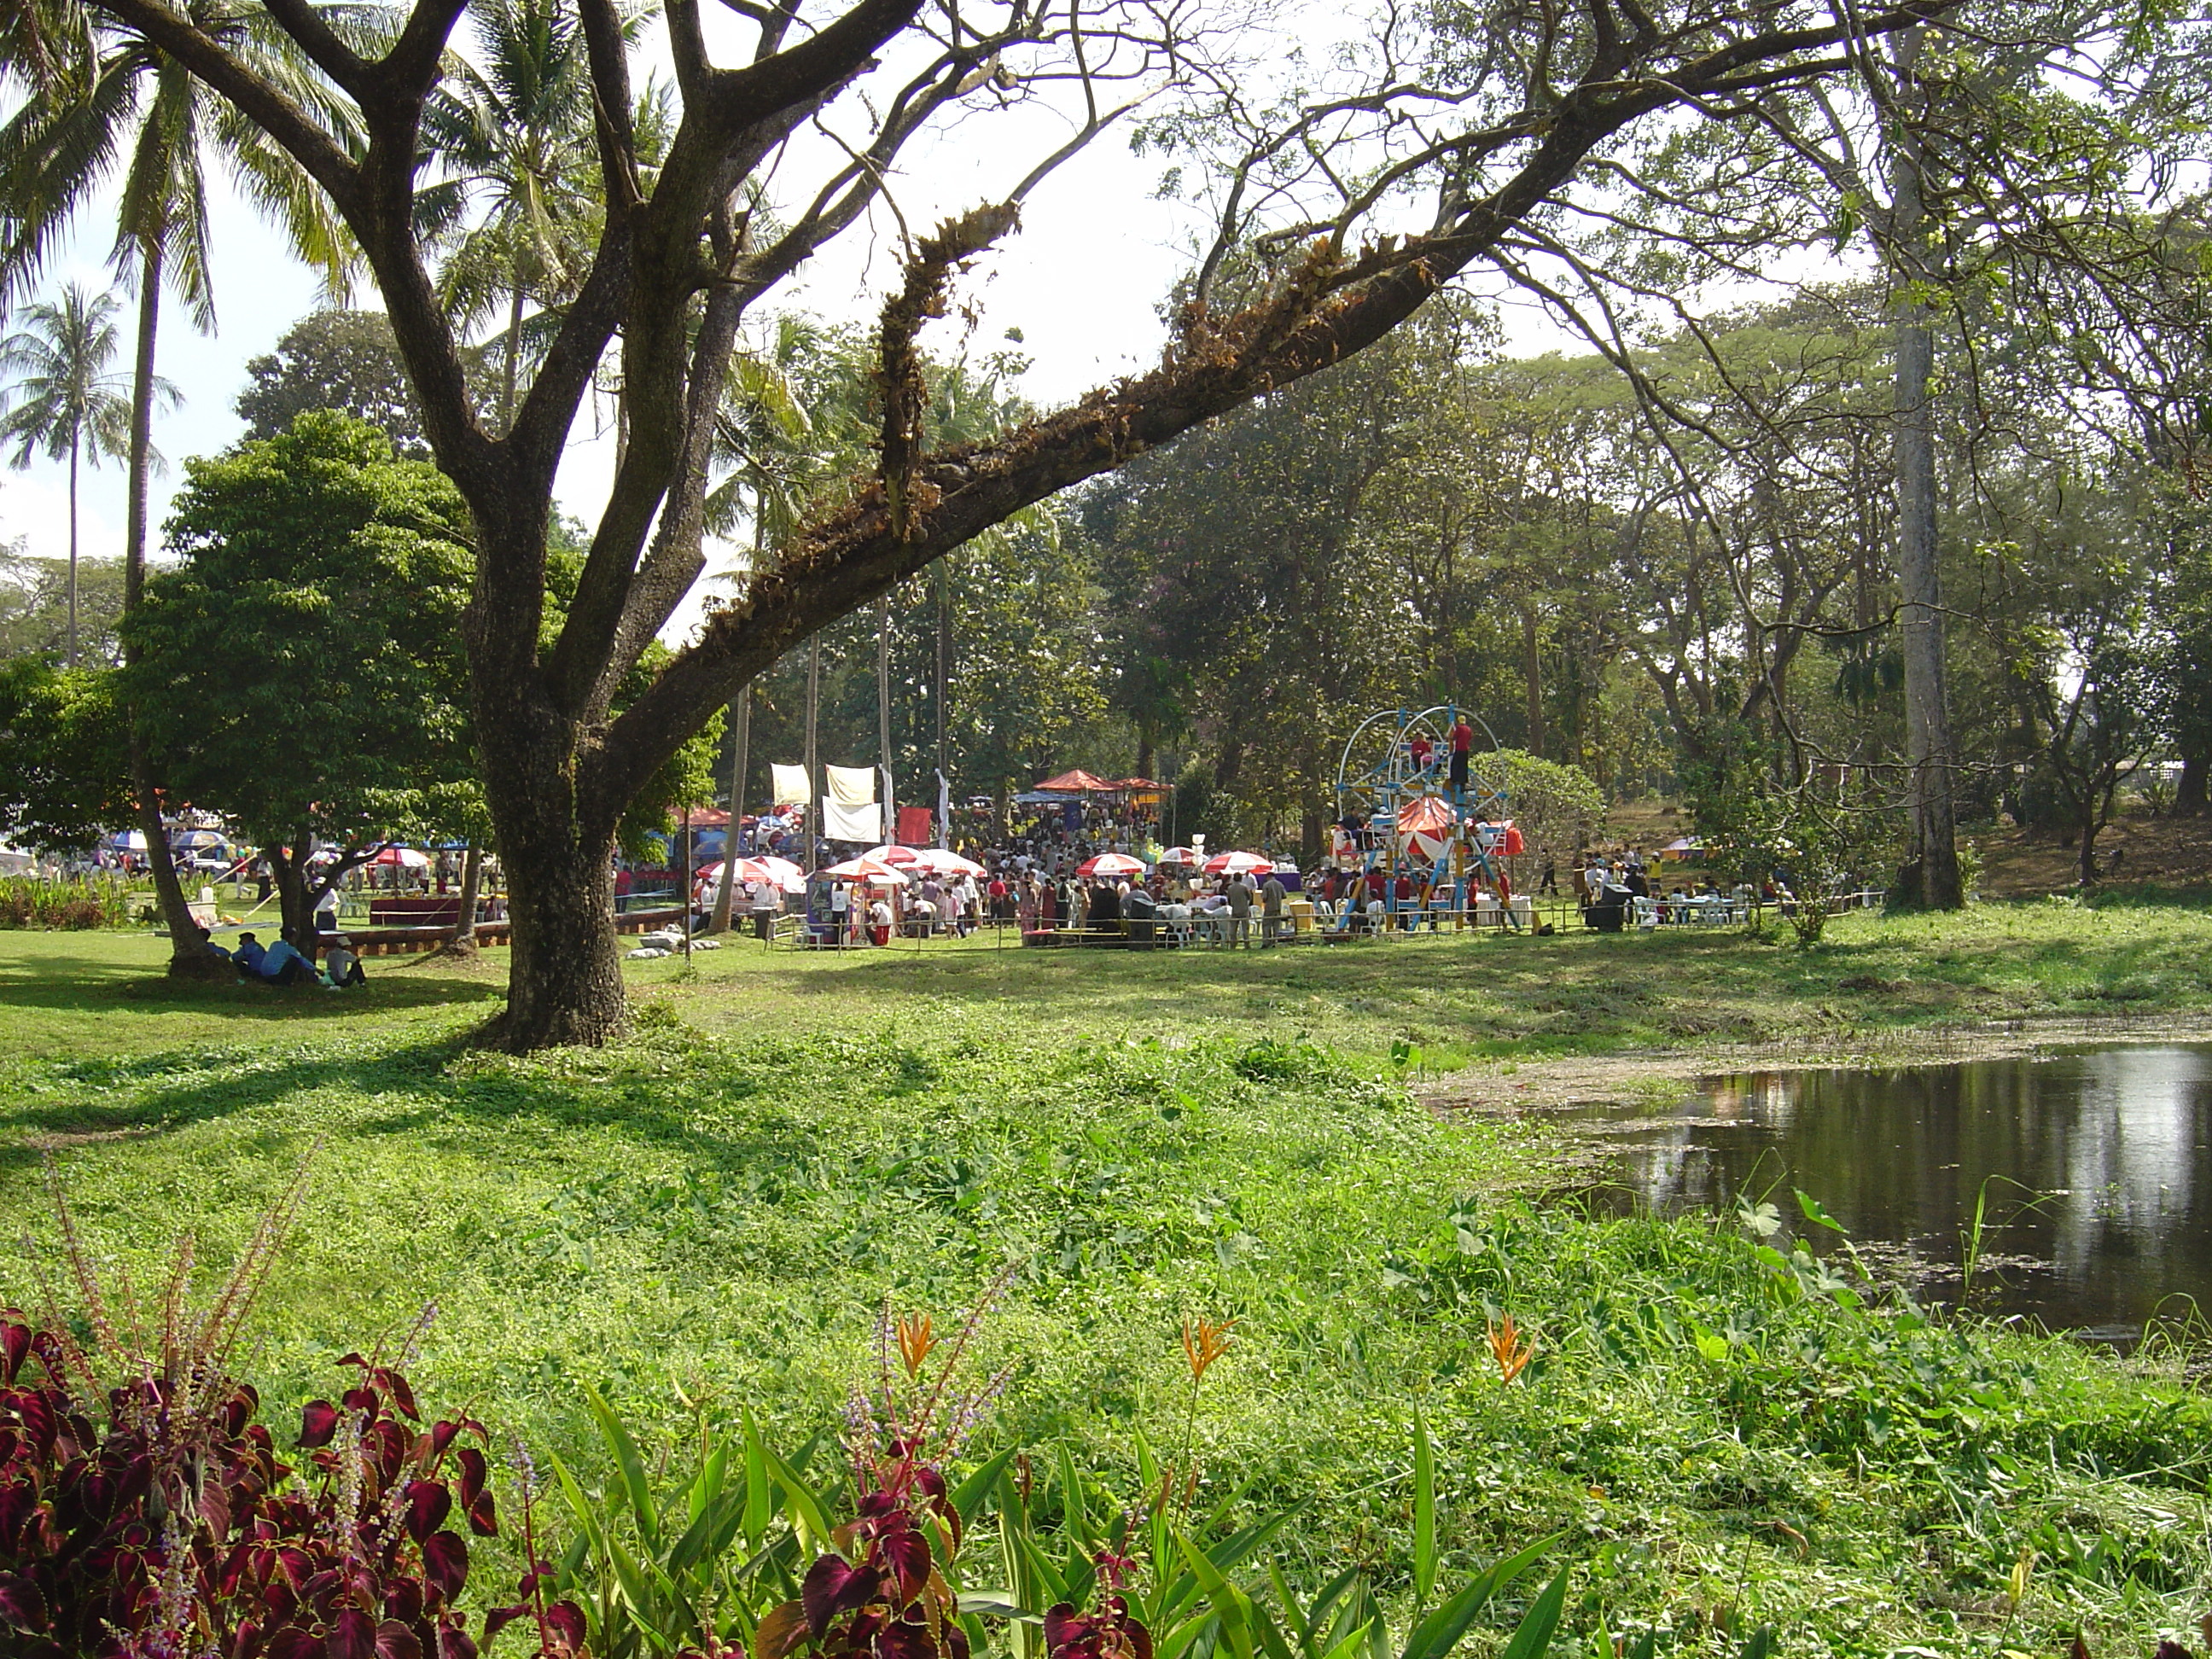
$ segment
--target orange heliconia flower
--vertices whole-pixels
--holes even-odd
[[[1510,1314],[1489,1328],[1489,1343],[1504,1382],[1510,1384],[1527,1366],[1536,1351],[1536,1344],[1533,1337],[1522,1342],[1514,1318]]]
[[[896,1340],[899,1353],[911,1380],[916,1378],[938,1342],[929,1315],[900,1316],[896,1322]]]
[[[1229,1333],[1237,1322],[1234,1319],[1217,1322],[1202,1319],[1184,1321],[1181,1337],[1194,1384],[1202,1378],[1206,1370],[1231,1346]]]

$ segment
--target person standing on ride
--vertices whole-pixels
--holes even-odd
[[[1449,735],[1451,749],[1449,781],[1454,791],[1462,791],[1467,787],[1474,731],[1464,714],[1458,716]]]

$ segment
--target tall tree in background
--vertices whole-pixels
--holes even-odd
[[[246,362],[246,381],[234,405],[251,439],[272,438],[287,430],[296,416],[312,410],[332,410],[353,415],[382,428],[403,456],[428,459],[420,413],[386,318],[380,312],[330,308],[312,312],[289,328],[271,352]],[[486,383],[492,376],[478,354],[467,362],[481,410],[495,408],[495,393]]]
[[[283,226],[295,252],[319,270],[333,296],[343,294],[352,264],[352,241],[297,156],[126,17],[26,0],[26,15],[44,14],[38,52],[6,67],[27,82],[32,94],[0,131],[0,303],[36,277],[75,219],[122,170],[112,263],[138,301],[130,425],[124,602],[126,616],[143,595],[148,537],[152,413],[163,389],[155,365],[164,288],[173,286],[203,333],[215,327],[209,221],[210,164],[225,168],[249,202]],[[213,0],[193,11],[192,33],[249,72],[326,144],[352,147],[346,112],[266,9],[239,0]],[[134,775],[155,891],[173,940],[172,973],[208,974],[212,958],[196,948],[190,912],[167,847],[156,780],[134,747]],[[364,45],[375,38],[381,14],[365,3],[313,8],[319,28],[343,30]]]
[[[68,462],[69,524],[65,667],[76,667],[78,650],[79,488],[81,464],[126,457],[130,452],[130,409],[122,380],[109,371],[118,349],[115,301],[106,295],[88,295],[77,283],[66,284],[58,302],[33,304],[24,309],[25,327],[0,340],[0,374],[15,376],[13,391],[0,390],[0,447],[15,446],[11,465],[21,470],[40,452]]]

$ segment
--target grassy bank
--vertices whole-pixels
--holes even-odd
[[[1838,919],[1820,946],[1800,950],[1783,928],[1757,939],[1729,927],[1607,936],[1428,935],[1263,952],[1024,951],[988,936],[878,951],[821,955],[764,951],[747,939],[692,959],[630,964],[633,991],[647,1008],[663,1002],[708,1034],[866,1031],[889,1023],[920,1030],[956,1018],[1010,1025],[1039,1043],[1205,1035],[1298,1036],[1356,1055],[1384,1055],[1397,1043],[1424,1045],[1433,1065],[1490,1054],[1524,1055],[1741,1042],[1846,1042],[1860,1032],[1929,1030],[1990,1020],[2194,1013],[2212,1009],[2212,912],[2195,904],[2081,905],[2057,899],[1983,906],[1957,916],[1889,919],[1866,913]],[[160,981],[158,942],[126,933],[0,933],[0,1063],[12,1054],[92,1056],[366,1027],[446,1030],[460,1012],[488,1012],[502,990],[506,952],[489,950],[474,969],[378,959],[365,994],[301,1000],[253,988],[171,988]]]
[[[1545,1185],[1543,1142],[1512,1124],[1440,1121],[1408,1098],[1389,1057],[1394,1042],[1470,1054],[1778,1037],[2110,1007],[2183,1013],[2212,1006],[2201,915],[2046,907],[1923,923],[1851,920],[1815,952],[1735,936],[1431,941],[1227,957],[957,951],[817,961],[728,949],[681,970],[641,964],[642,1036],[617,1050],[516,1060],[468,1054],[460,1041],[496,994],[496,956],[475,973],[386,967],[365,998],[172,989],[149,980],[149,942],[97,934],[0,936],[0,1203],[40,1235],[38,1148],[55,1147],[94,1249],[147,1279],[179,1228],[222,1261],[309,1148],[319,1148],[303,1227],[273,1279],[254,1367],[278,1409],[328,1385],[330,1360],[438,1306],[416,1384],[534,1443],[592,1459],[576,1385],[597,1382],[659,1444],[690,1418],[750,1406],[787,1444],[827,1427],[869,1358],[879,1304],[953,1313],[1006,1265],[1017,1274],[981,1344],[1016,1376],[980,1449],[1063,1437],[1127,1501],[1136,1436],[1194,1443],[1216,1488],[1250,1482],[1253,1508],[1296,1507],[1286,1565],[1308,1584],[1357,1562],[1402,1585],[1410,1521],[1409,1431],[1417,1407],[1437,1437],[1444,1540],[1460,1566],[1558,1528],[1577,1566],[1571,1629],[1658,1623],[1680,1650],[1733,1654],[1747,1628],[1772,1624],[1790,1653],[2045,1650],[2087,1620],[2101,1651],[2129,1651],[2202,1611],[2212,1424],[2170,1349],[2125,1362],[2074,1345],[1867,1307],[1724,1222],[1599,1222],[1525,1196]],[[1236,1318],[1235,1345],[1194,1403],[1176,1333],[1187,1315]],[[1538,1358],[1517,1384],[1501,1384],[1485,1333],[1504,1313],[1537,1334]],[[30,1264],[0,1267],[0,1292],[29,1295]]]

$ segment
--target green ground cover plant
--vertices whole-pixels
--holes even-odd
[[[1693,1016],[1769,1035],[2022,1012],[2203,1009],[2205,920],[2183,910],[2036,907],[1933,922],[1845,918],[1815,951],[1727,934],[1664,940],[1460,941],[1183,959],[967,950],[939,959],[758,957],[732,945],[693,969],[644,963],[645,1035],[621,1048],[512,1060],[465,1048],[495,992],[465,972],[384,966],[365,998],[148,988],[159,958],[143,940],[103,934],[11,935],[0,951],[0,1201],[40,1243],[0,1264],[0,1300],[33,1305],[51,1245],[39,1164],[58,1160],[91,1253],[154,1284],[180,1230],[216,1265],[234,1258],[310,1148],[313,1170],[292,1242],[272,1267],[253,1327],[250,1370],[272,1423],[327,1393],[332,1361],[398,1340],[434,1304],[410,1377],[422,1395],[567,1468],[593,1510],[627,1502],[593,1390],[633,1438],[659,1503],[689,1490],[711,1444],[762,1443],[832,1470],[853,1386],[877,1374],[880,1310],[957,1311],[1007,1280],[969,1357],[1005,1389],[947,1478],[1028,1453],[1039,1526],[1056,1538],[1073,1492],[1098,1516],[1141,1510],[1161,1464],[1199,1470],[1192,1503],[1231,1528],[1285,1515],[1267,1555],[1300,1608],[1355,1571],[1402,1640],[1415,1602],[1558,1533],[1565,1639],[1733,1656],[1761,1628],[1790,1653],[2047,1651],[2085,1625],[2098,1652],[2135,1652],[2203,1612],[2212,1431],[2183,1333],[2127,1358],[1912,1307],[1735,1218],[1601,1220],[1547,1196],[1547,1143],[1517,1125],[1439,1119],[1404,1089],[1407,1044],[1527,1053],[1691,1038]],[[1510,1590],[1468,1640],[1500,1648],[1539,1594],[1534,1577]],[[1202,1319],[1227,1337],[1195,1393],[1182,1333]],[[548,1500],[536,1514],[565,1549],[577,1526]],[[1255,1557],[1239,1590],[1281,1602]],[[1579,1030],[1536,1005],[1574,1003]]]

